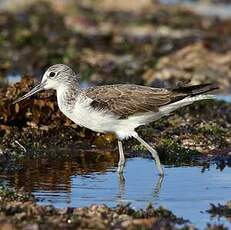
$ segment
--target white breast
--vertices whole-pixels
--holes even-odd
[[[101,110],[98,111],[91,107],[90,104],[92,101],[92,99],[84,97],[85,98],[78,97],[78,98],[75,104],[71,110],[70,109],[66,107],[64,103],[59,103],[62,101],[58,99],[58,102],[60,110],[70,119],[80,126],[83,126],[97,132],[113,132],[114,130],[114,125],[117,121],[117,117],[112,114],[107,113]]]
[[[65,97],[59,91],[57,94],[58,104],[61,111],[70,119],[80,126],[83,126],[94,131],[103,133],[108,132],[113,132],[117,134],[121,139],[129,137],[135,135],[135,128],[141,125],[143,125],[153,120],[153,113],[148,113],[144,115],[140,116],[131,116],[126,119],[119,119],[119,117],[113,114],[108,111],[102,110],[98,110],[94,108],[90,105],[92,101],[92,99],[85,97],[78,96],[77,100],[74,105],[70,106],[70,104],[67,105],[64,101]]]

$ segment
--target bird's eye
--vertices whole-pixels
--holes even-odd
[[[52,78],[56,75],[55,72],[50,72],[49,75],[50,78]]]

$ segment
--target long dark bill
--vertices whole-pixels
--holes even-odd
[[[43,90],[45,85],[46,85],[46,81],[44,81],[42,82],[33,88],[33,89],[23,96],[17,99],[13,102],[13,104],[17,103],[27,98],[40,91]]]

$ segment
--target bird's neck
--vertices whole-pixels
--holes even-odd
[[[71,112],[74,107],[75,104],[79,93],[81,92],[81,88],[80,90],[79,85],[73,84],[67,84],[65,85],[60,85],[57,89],[57,99],[59,108],[64,112],[63,110],[70,112]]]

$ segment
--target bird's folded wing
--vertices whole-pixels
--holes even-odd
[[[94,87],[84,90],[84,95],[92,99],[91,106],[96,109],[108,111],[120,117],[121,118],[125,118],[132,115],[140,113],[151,112],[149,111],[157,112],[159,107],[168,104],[172,101],[172,93],[170,90],[158,88],[154,88],[136,85],[126,85],[123,84],[119,85],[111,85]]]

